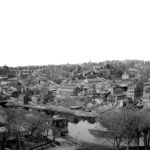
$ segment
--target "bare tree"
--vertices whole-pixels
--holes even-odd
[[[108,131],[111,135],[112,140],[113,138],[115,149],[118,150],[120,146],[121,141],[126,143],[127,150],[129,149],[130,143],[134,141],[136,144],[138,149],[139,145],[139,143],[142,132],[142,119],[138,112],[136,111],[131,110],[127,109],[123,109],[123,110],[116,112],[112,112],[101,117],[100,118],[100,122],[104,127],[108,129]]]

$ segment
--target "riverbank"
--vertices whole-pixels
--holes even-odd
[[[82,142],[81,145],[77,150],[113,150],[113,148],[109,146],[106,146],[92,143],[84,142]]]
[[[116,150],[113,146],[103,145],[91,143],[87,142],[79,141],[78,142],[73,140],[72,138],[69,140],[65,139],[61,139],[57,140],[61,143],[58,145],[56,145],[52,147],[52,146],[45,149],[43,150]],[[131,150],[137,150],[137,147],[135,146],[128,148]],[[124,150],[128,149],[124,146],[123,146],[118,149],[120,150]],[[140,146],[138,150],[145,150],[145,147],[141,146]]]
[[[77,149],[75,150],[115,150],[115,148],[109,146],[105,146],[96,144],[88,143],[82,143],[82,145]],[[138,150],[145,150],[145,147],[141,146],[140,146]],[[128,149],[133,150],[137,150],[137,147],[131,147]],[[126,147],[122,147],[118,150],[126,150]]]
[[[71,138],[69,139],[63,138],[65,139],[60,138],[58,139],[56,139],[58,143],[61,143],[58,145],[56,145],[53,147],[50,146],[50,147],[43,149],[46,150],[114,150],[112,146],[106,146],[92,143],[80,141],[77,141]]]
[[[109,112],[117,108],[118,104],[118,101],[114,101],[116,102],[111,106],[104,108],[106,109],[101,109],[101,111],[97,112],[87,112],[80,110],[72,110],[68,108],[62,106],[50,105],[36,105],[38,104],[30,105],[25,105],[21,103],[17,100],[15,101],[11,101],[5,105],[8,107],[19,107],[33,109],[46,111],[51,112],[56,112],[62,114],[70,115],[78,117],[90,117],[95,118],[99,117],[99,115]]]

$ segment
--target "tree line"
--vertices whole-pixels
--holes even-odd
[[[105,134],[105,137],[111,139],[113,142],[114,147],[116,150],[120,150],[122,144],[128,150],[129,150],[131,144],[138,150],[139,150],[141,141],[142,141],[142,146],[143,144],[145,150],[149,150],[150,148],[150,114],[149,109],[141,110],[134,110],[123,108],[125,109],[119,110],[121,111],[112,112],[108,114],[106,114],[100,117],[100,123],[108,130],[103,133],[103,138]]]

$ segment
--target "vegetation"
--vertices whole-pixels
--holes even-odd
[[[59,83],[64,79],[79,79],[92,78],[103,77],[109,79],[120,79],[125,70],[126,71],[129,72],[127,71],[131,68],[138,71],[140,73],[145,76],[149,76],[150,74],[149,67],[150,63],[149,61],[143,62],[145,61],[135,60],[116,61],[118,60],[114,61],[108,61],[96,63],[89,62],[91,63],[75,64],[56,65],[38,66],[29,66],[23,67],[11,68],[7,66],[4,66],[0,68],[0,75],[3,76],[15,76],[15,70],[21,70],[25,69],[32,70],[41,69],[40,73],[41,72],[46,80],[52,80],[58,83]],[[29,83],[33,83],[33,85],[35,81],[33,79],[28,79],[27,84]],[[137,73],[138,72],[135,73],[131,72],[129,76],[134,77]]]
[[[139,149],[140,143],[140,139],[142,139],[145,149],[148,150],[150,147],[150,112],[146,110],[140,111],[125,109],[124,109],[119,112],[114,112],[100,117],[100,123],[109,130],[102,134],[106,134],[107,138],[111,139],[113,142],[115,149],[118,150],[120,149],[120,144],[123,143],[124,147],[126,144],[127,150],[128,150],[130,146],[131,143],[136,145],[137,149]]]
[[[83,94],[89,90],[83,86],[78,86],[74,89],[72,97],[64,97],[66,98],[58,97],[56,98],[55,91],[49,91],[49,84],[44,84],[49,80],[51,80],[58,84],[65,80],[68,83],[74,83],[74,80],[103,78],[108,79],[120,79],[125,71],[129,73],[131,78],[137,76],[137,72],[145,76],[150,76],[150,62],[146,62],[135,60],[128,60],[123,62],[119,61],[109,61],[98,63],[88,63],[73,65],[68,64],[64,65],[51,65],[38,67],[38,66],[21,67],[15,68],[10,68],[6,66],[0,68],[0,75],[3,76],[13,77],[15,75],[15,71],[24,69],[28,69],[33,71],[39,68],[39,73],[37,70],[37,74],[24,79],[25,83],[24,84],[28,87],[30,86],[31,89],[26,88],[26,92],[24,92],[24,103],[27,104],[31,100],[31,96],[38,95],[38,100],[42,99],[43,104],[46,104],[50,101],[55,103],[56,99],[58,104],[65,107],[76,106],[82,106],[84,110],[88,103],[90,104],[92,97],[81,97],[78,95]],[[109,130],[102,133],[102,136],[112,140],[115,150],[120,150],[121,144],[126,145],[127,149],[129,149],[131,143],[136,145],[137,149],[139,148],[141,138],[143,141],[144,147],[148,150],[150,147],[150,112],[147,110],[140,111],[130,107],[134,105],[128,105],[125,109],[115,112],[108,113],[100,118],[100,123]],[[24,144],[23,141],[31,141],[36,138],[41,139],[42,138],[41,134],[48,128],[43,122],[47,119],[46,116],[41,113],[37,112],[32,112],[24,110],[18,109],[19,110],[11,109],[6,110],[7,118],[7,126],[8,132],[0,135],[0,149],[6,147],[8,139],[14,137],[15,141],[17,144],[15,149],[23,149]],[[143,81],[141,80],[137,82],[134,95],[135,105],[136,105],[143,95]],[[16,86],[19,91],[12,93],[12,97],[18,97],[20,90],[23,85],[17,85]],[[90,91],[92,94],[96,93],[96,88],[94,84],[90,87]],[[130,68],[137,70],[136,74],[134,73],[130,73]],[[8,99],[3,95],[0,96],[2,100]],[[24,136],[22,141],[22,133],[27,133],[28,136]],[[101,89],[105,89],[105,85],[103,85]],[[39,87],[36,89],[34,89],[35,86]],[[121,91],[117,91],[117,93],[121,93]],[[49,83],[52,85],[54,83]]]
[[[134,93],[134,98],[136,101],[140,100],[143,95],[143,91],[144,85],[142,80],[141,80],[137,82]]]
[[[6,147],[16,150],[23,150],[28,146],[27,143],[34,142],[35,142],[35,138],[37,143],[38,142],[42,140],[42,133],[47,130],[48,130],[48,127],[45,122],[48,119],[46,115],[38,112],[36,111],[32,111],[32,112],[22,109],[6,109],[7,122],[6,129],[7,127],[7,132],[4,132],[0,137],[0,142],[4,144],[2,144],[0,145],[3,150],[5,146]],[[15,143],[13,144],[9,142],[11,141],[15,141]]]

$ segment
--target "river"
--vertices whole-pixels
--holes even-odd
[[[98,122],[93,123],[89,123],[89,121],[87,120],[81,120],[77,123],[68,122],[70,123],[68,125],[69,135],[72,137],[77,140],[90,143],[99,144],[106,145],[110,145],[110,141],[109,143],[108,140],[104,138],[98,138],[91,134],[89,130],[91,129],[96,130],[101,130],[106,131],[106,129],[102,127],[102,125]]]
[[[70,136],[74,139],[81,142],[85,142],[101,145],[111,145],[113,144],[109,142],[108,139],[102,138],[98,138],[91,134],[89,130],[91,129],[96,130],[105,130],[107,129],[103,128],[99,122],[92,122],[88,120],[81,120],[83,119],[76,121],[77,117],[75,120],[68,123],[69,136]],[[61,147],[59,146],[60,147],[50,148],[53,150],[75,150],[79,148],[75,146],[77,145],[62,145]],[[48,148],[47,150],[49,150]]]

